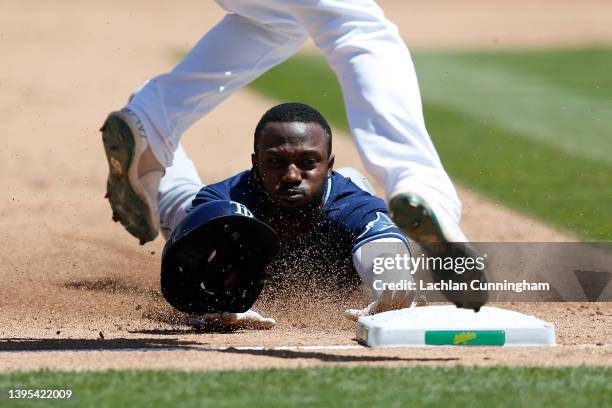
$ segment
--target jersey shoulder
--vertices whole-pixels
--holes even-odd
[[[409,245],[408,241],[391,219],[385,201],[378,197],[362,189],[350,180],[338,173],[334,172],[328,182],[328,189],[325,199],[325,212],[328,219],[341,229],[350,233],[353,238],[353,252],[362,245],[373,240],[385,238],[397,238]]]
[[[349,179],[336,172],[332,172],[332,176],[328,180],[327,190],[324,199],[324,207],[327,213],[336,213],[341,214],[346,212],[378,210],[387,213],[387,207],[384,201],[378,197],[362,189]]]
[[[197,193],[192,203],[192,207],[211,201],[218,200],[227,200],[236,201],[248,206],[256,201],[259,193],[256,185],[253,180],[250,170],[246,170],[222,181],[205,186]]]

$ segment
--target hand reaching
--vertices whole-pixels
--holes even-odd
[[[380,298],[373,302],[363,309],[349,309],[345,310],[344,315],[348,320],[356,321],[361,317],[388,311],[411,307],[422,306],[426,305],[427,301],[424,295],[415,296],[416,292],[412,291],[396,291],[386,290],[381,294]]]
[[[276,325],[276,321],[271,318],[267,318],[254,311],[249,309],[247,312],[241,313],[233,313],[229,312],[206,314],[198,318],[194,318],[190,319],[189,324],[195,328],[223,328],[242,329],[265,330],[271,329]]]

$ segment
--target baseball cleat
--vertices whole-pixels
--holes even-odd
[[[109,167],[109,172],[106,197],[109,201],[113,212],[112,220],[121,222],[129,233],[139,239],[141,244],[151,241],[157,236],[159,228],[158,201],[157,197],[160,180],[164,173],[164,168],[157,160],[149,147],[142,124],[133,112],[125,110],[110,113],[101,129],[103,137],[103,142]]]
[[[391,199],[389,206],[395,223],[406,235],[418,243],[426,251],[428,256],[446,258],[475,258],[479,256],[478,252],[469,242],[457,224],[451,219],[441,220],[423,199],[413,193],[399,193]],[[488,294],[485,290],[469,291],[442,291],[443,295],[458,307],[479,311],[481,306],[485,304],[488,298]],[[443,269],[431,271],[433,277],[436,282],[442,281],[467,282],[469,288],[469,283],[474,280],[486,282],[485,271],[476,268],[461,274]]]

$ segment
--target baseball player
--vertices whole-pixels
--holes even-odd
[[[102,129],[105,148],[110,169],[107,191],[114,218],[143,243],[155,239],[160,228],[158,194],[161,178],[166,168],[172,165],[182,134],[195,122],[231,95],[267,70],[285,60],[299,50],[309,36],[325,55],[340,83],[354,140],[367,170],[384,186],[393,220],[407,235],[427,248],[450,248],[428,244],[468,241],[459,226],[461,206],[455,190],[441,163],[425,127],[417,79],[409,52],[400,37],[396,26],[387,19],[374,0],[216,0],[229,13],[199,41],[183,60],[170,72],[151,79],[122,110],[110,114]],[[451,249],[456,252],[466,247],[459,245]]]
[[[364,309],[351,309],[346,311],[346,316],[352,319],[386,310],[409,307],[415,299],[416,290],[378,290],[372,286],[375,276],[363,252],[387,253],[393,242],[397,254],[409,254],[409,242],[389,218],[385,202],[374,195],[371,187],[363,175],[350,167],[333,172],[332,135],[330,127],[320,113],[310,106],[299,103],[287,103],[273,107],[263,115],[255,130],[252,168],[220,182],[203,187],[193,164],[180,146],[175,155],[175,161],[162,179],[159,196],[162,231],[166,239],[188,212],[214,202],[233,203],[244,214],[251,214],[271,227],[280,237],[280,253],[267,268],[268,281],[273,287],[290,278],[299,283],[305,279],[340,290],[351,290],[361,281],[372,289],[372,303]],[[276,322],[249,309],[246,313],[220,313],[210,314],[191,320],[193,325],[219,324],[226,326],[261,328],[272,328]],[[413,280],[409,270],[391,272],[383,278],[388,282]],[[213,242],[216,237],[206,237]]]

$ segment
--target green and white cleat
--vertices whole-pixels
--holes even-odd
[[[113,221],[119,221],[129,233],[139,239],[141,245],[155,239],[159,231],[158,199],[157,197],[160,180],[164,173],[164,168],[154,156],[148,144],[142,123],[134,113],[124,108],[124,110],[110,113],[101,129],[104,147],[109,167],[109,175],[107,181],[107,196],[113,212]]]
[[[390,200],[389,206],[394,222],[407,236],[418,243],[426,251],[428,256],[447,258],[475,258],[479,256],[478,252],[469,242],[459,227],[450,217],[446,219],[437,217],[431,207],[418,195],[410,193],[399,193]],[[478,311],[486,303],[489,293],[483,290],[451,291],[441,291],[446,298],[460,308],[472,309]],[[435,282],[445,281],[464,282],[469,283],[474,280],[486,282],[486,270],[474,269],[461,274],[443,269],[431,271]]]

